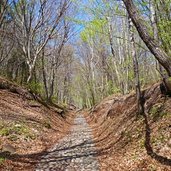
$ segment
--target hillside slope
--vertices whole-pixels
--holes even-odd
[[[39,100],[32,94],[27,90],[17,85],[2,78],[0,78],[0,150],[0,170],[33,170],[31,166],[36,163],[37,158],[42,155],[44,151],[66,134],[70,126],[70,122],[72,117],[72,111],[67,112],[63,115],[61,115],[61,109],[56,108],[52,106],[46,105]]]
[[[171,98],[165,96],[161,94],[160,87],[159,83],[150,87],[143,91],[145,100],[145,109],[147,113],[148,117],[148,123],[150,127],[150,132],[147,132],[145,125],[143,116],[136,117],[137,111],[136,101],[135,94],[133,94],[122,96],[117,96],[113,95],[105,99],[99,104],[90,111],[87,115],[91,115],[87,118],[94,131],[94,134],[96,146],[99,151],[99,153],[104,154],[98,157],[101,164],[101,170],[103,171],[107,170],[120,171],[143,171],[141,170],[150,171],[167,171],[171,170]],[[147,148],[145,150],[145,142]],[[145,132],[147,136],[145,138]]]

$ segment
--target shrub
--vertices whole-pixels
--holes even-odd
[[[8,136],[10,133],[10,128],[2,128],[0,131],[0,135],[3,136]]]
[[[4,161],[5,163],[5,158],[0,156],[0,166],[3,165]]]
[[[4,126],[1,130],[0,128],[0,135],[3,136],[7,136],[7,137],[9,140],[14,141],[18,140],[20,138],[19,136],[25,137],[23,138],[26,140],[31,139],[35,139],[36,137],[36,136],[28,126],[23,123],[17,124],[19,123],[15,124],[17,123],[11,123],[13,124],[5,125]],[[49,126],[47,125],[47,127],[51,127]]]
[[[43,85],[40,83],[33,81],[30,83],[29,82],[28,88],[33,92],[36,94],[42,94],[44,89],[43,90]]]

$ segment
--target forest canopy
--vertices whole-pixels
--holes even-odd
[[[116,93],[126,94],[134,90],[138,78],[139,84],[142,88],[168,75],[171,76],[171,63],[170,59],[171,55],[171,29],[170,0],[122,0],[86,0],[82,1],[72,0],[0,0],[0,75],[27,87],[49,102],[74,104],[80,107],[91,107],[107,96]]]

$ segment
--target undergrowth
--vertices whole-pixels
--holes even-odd
[[[6,136],[9,140],[13,141],[17,141],[20,137],[21,136],[26,140],[31,139],[32,139],[32,140],[36,138],[36,136],[30,128],[25,123],[19,122],[21,123],[17,122],[19,123],[5,123],[2,125],[1,123],[0,128],[0,136]]]
[[[5,161],[6,160],[5,157],[0,156],[0,166],[3,165],[3,164]]]

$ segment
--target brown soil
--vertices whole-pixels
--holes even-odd
[[[147,132],[144,121],[144,117],[142,116],[137,117],[137,111],[135,94],[133,93],[129,95],[122,96],[118,96],[114,95],[109,97],[105,99],[93,109],[87,113],[87,119],[93,129],[95,140],[96,146],[99,153],[98,158],[101,164],[101,170],[104,171],[143,171],[167,171],[171,170],[171,102],[171,98],[162,95],[160,89],[160,84],[155,84],[143,91],[145,99],[145,108],[147,115],[148,121],[151,131],[150,133]],[[146,138],[144,137],[146,132]],[[145,141],[147,149],[145,147]]]
[[[10,154],[7,152],[0,151],[0,171],[12,170],[17,171],[22,170],[26,171],[33,170],[35,164],[39,157],[43,155],[45,151],[58,141],[60,139],[67,134],[72,123],[74,113],[73,111],[69,111],[62,115],[57,112],[58,110],[52,106],[45,106],[34,99],[30,93],[26,90],[10,82],[10,86],[8,86],[0,87],[0,149],[2,150],[4,145],[9,144],[16,149],[16,154]],[[0,78],[0,82],[7,83],[5,79]]]

